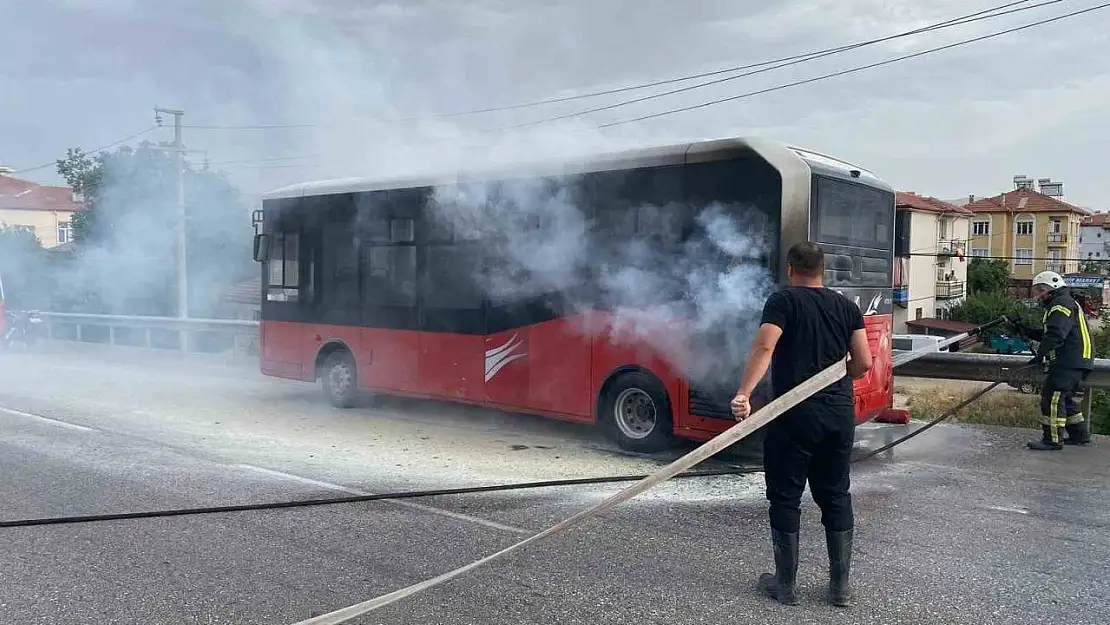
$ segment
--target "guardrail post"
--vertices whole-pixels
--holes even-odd
[[[75,324],[76,340],[81,343],[83,340],[82,326],[79,322]]]
[[[1091,433],[1093,413],[1093,396],[1096,389],[1090,388],[1085,390],[1084,396],[1083,409],[1086,421],[1087,430]]]
[[[115,326],[108,325],[109,345],[113,346],[116,345],[116,331]]]

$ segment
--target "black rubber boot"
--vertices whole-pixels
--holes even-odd
[[[852,605],[852,595],[849,579],[853,542],[853,529],[838,532],[826,530],[826,538],[829,562],[829,576],[828,599],[834,606],[847,607]]]
[[[796,575],[798,563],[798,533],[786,533],[772,529],[772,541],[776,573],[772,575],[767,573],[761,574],[758,581],[759,588],[763,593],[776,600],[787,605],[794,605],[798,603],[796,593]]]
[[[1049,426],[1042,426],[1042,439],[1038,441],[1031,441],[1027,443],[1027,448],[1034,450],[1059,450],[1064,449],[1058,438],[1055,442],[1052,439],[1052,434]]]
[[[1063,443],[1070,445],[1086,445],[1091,442],[1089,429],[1086,420],[1082,422],[1068,425],[1065,428],[1069,437]]]

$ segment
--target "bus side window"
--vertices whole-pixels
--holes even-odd
[[[471,244],[462,245],[430,245],[424,248],[426,256],[423,299],[424,305],[429,308],[464,310],[481,310],[483,306],[483,293],[477,282],[481,265],[482,252],[478,246]]]
[[[416,303],[416,247],[412,243],[414,236],[414,224],[412,219],[404,218],[391,219],[385,216],[378,216],[372,221],[367,220],[365,232],[370,235],[370,241],[364,241],[365,248],[362,286],[366,305],[370,307],[414,307]]]
[[[278,302],[294,302],[298,301],[300,282],[299,259],[299,234],[292,232],[279,232],[272,235],[270,257],[268,261],[267,300]]]
[[[348,221],[328,221],[323,224],[322,231],[323,238],[320,257],[322,266],[320,295],[324,318],[337,323],[351,322],[347,319],[352,313],[356,315],[360,305],[359,252],[358,240]]]

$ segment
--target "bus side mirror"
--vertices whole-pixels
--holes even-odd
[[[269,235],[260,233],[254,236],[253,247],[253,257],[256,262],[265,262],[269,260],[270,245],[269,242]]]

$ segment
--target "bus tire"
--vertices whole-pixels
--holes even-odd
[[[330,404],[337,408],[349,408],[353,407],[357,398],[357,368],[353,357],[350,352],[345,349],[338,349],[327,356],[319,373],[322,389]]]
[[[599,422],[607,438],[625,450],[643,453],[651,453],[665,450],[674,446],[678,440],[674,437],[672,410],[665,388],[655,376],[641,371],[630,371],[618,375],[606,384],[599,400]]]

